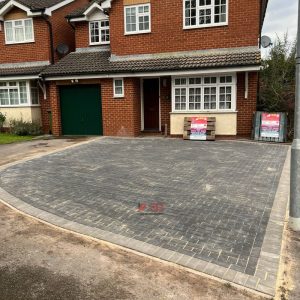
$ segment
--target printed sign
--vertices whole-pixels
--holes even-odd
[[[191,120],[191,127],[190,140],[207,140],[206,135],[207,137],[207,127],[208,121],[207,117],[197,118],[199,117],[192,117]]]
[[[138,203],[138,207],[137,210],[139,213],[162,214],[164,211],[165,207],[163,203],[155,202],[149,204],[144,202],[142,203]]]
[[[272,113],[274,114],[264,113],[262,114],[261,129],[261,137],[270,138],[279,138],[280,136],[280,114]]]

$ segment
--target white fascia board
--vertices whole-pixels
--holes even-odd
[[[26,80],[34,79],[38,79],[40,78],[39,75],[30,75],[26,76],[27,75],[23,76],[6,76],[0,77],[0,81],[13,81],[11,80],[15,81]]]
[[[41,16],[42,14],[42,12],[30,12],[26,14],[31,17],[32,15],[32,17],[37,16]]]
[[[97,9],[103,12],[103,8],[99,5],[96,3],[95,3],[92,5],[83,13],[84,17],[78,17],[70,18],[71,23],[72,22],[76,22],[87,21],[89,20],[89,17],[88,17],[90,13],[91,13],[96,9]]]
[[[37,16],[42,15],[42,12],[32,12],[31,9],[25,6],[14,0],[10,0],[6,5],[1,8],[0,13],[1,18],[13,7],[17,7],[26,12],[28,16]],[[46,9],[45,10],[44,14],[51,16],[53,11],[57,10],[58,9],[75,1],[76,0],[66,0]]]
[[[70,18],[69,21],[71,22],[75,22],[88,21],[88,18],[86,17],[78,17],[74,18]]]
[[[49,15],[50,17],[52,14],[52,12],[58,9],[71,3],[75,1],[76,0],[67,0],[63,1],[53,6],[48,8],[45,10],[45,14]]]
[[[213,74],[218,74],[238,72],[256,72],[261,70],[261,66],[251,66],[247,67],[228,68],[220,69],[210,69],[202,70],[180,71],[175,71],[167,72],[169,71],[161,72],[151,72],[143,73],[139,72],[135,73],[111,73],[99,75],[89,75],[67,76],[63,77],[61,76],[53,77],[49,78],[45,77],[46,82],[47,81],[73,80],[78,79],[99,79],[112,78],[135,77],[150,77],[157,76],[155,77],[172,76],[186,76],[190,75]]]
[[[97,10],[103,11],[103,8],[99,5],[97,3],[93,3],[83,14],[86,16],[87,16],[95,9],[99,9]]]

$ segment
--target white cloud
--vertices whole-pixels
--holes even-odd
[[[281,38],[287,31],[291,40],[295,40],[297,32],[298,8],[298,0],[269,0],[269,3],[263,29],[263,35],[268,35],[274,40],[278,34]]]

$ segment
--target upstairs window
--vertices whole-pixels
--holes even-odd
[[[223,25],[227,25],[228,11],[228,0],[184,0],[184,17],[185,15],[184,22],[184,28],[189,28],[206,27]]]
[[[110,42],[110,29],[109,20],[102,20],[98,21],[94,21],[90,22],[90,45],[96,45],[105,44],[109,44]]]
[[[125,34],[130,34],[145,33],[150,32],[151,28],[151,21],[150,4],[146,4],[144,5],[126,6],[125,9]]]
[[[6,45],[7,44],[22,43],[34,42],[33,23],[32,19],[24,19],[20,20],[4,21]]]

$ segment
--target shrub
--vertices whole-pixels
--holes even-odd
[[[6,116],[2,113],[0,111],[0,130],[2,128],[5,121],[6,120]]]
[[[10,131],[11,133],[16,135],[23,136],[31,135],[33,136],[40,135],[42,132],[40,124],[35,122],[23,121],[22,119],[20,120],[11,120],[10,123]]]

